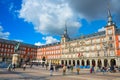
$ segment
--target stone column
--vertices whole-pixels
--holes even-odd
[[[73,65],[73,59],[71,59],[71,65]]]
[[[67,65],[69,65],[69,60],[67,60]]]
[[[66,60],[64,60],[64,66],[66,64]]]
[[[90,60],[90,67],[92,67],[92,60],[90,58],[89,62]]]
[[[79,60],[79,64],[81,67],[81,60]]]
[[[75,67],[77,64],[77,60],[75,60]]]
[[[111,63],[110,64],[111,59],[108,59],[108,63],[107,67],[110,67]]]
[[[85,58],[84,62],[84,66],[88,65],[87,64],[86,60],[87,61]]]
[[[104,59],[101,59],[102,66],[100,67],[104,67]]]
[[[95,70],[97,70],[98,66],[98,59],[96,59],[95,62]]]

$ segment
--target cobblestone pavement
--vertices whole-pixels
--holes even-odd
[[[8,71],[4,68],[5,69],[1,68],[3,69],[0,68],[0,80],[120,80],[120,72],[114,73],[110,73],[108,72],[104,74],[100,72],[91,74],[90,75],[89,70],[83,69],[80,70],[80,74],[78,76],[75,71],[75,69],[73,73],[72,73],[69,71],[67,71],[66,75],[63,76],[62,74],[62,70],[61,69],[57,72],[54,71],[53,74],[53,76],[50,76],[50,72],[49,70],[45,70],[45,68],[41,68],[40,66],[35,67],[37,66],[32,67],[34,68],[28,68],[24,71],[22,71],[24,70],[19,68],[14,71],[8,72],[10,71]]]

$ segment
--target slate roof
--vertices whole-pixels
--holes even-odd
[[[3,43],[16,45],[18,42],[18,41],[9,40],[0,38],[0,42]],[[38,47],[34,45],[21,42],[20,43],[21,46],[25,46],[33,48],[37,48]]]

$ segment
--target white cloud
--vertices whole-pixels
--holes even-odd
[[[0,26],[0,38],[7,39],[8,39],[8,38],[10,34],[9,32],[3,32],[3,28],[4,27]]]
[[[99,29],[98,28],[98,32],[105,31],[105,28],[103,27]]]
[[[14,39],[14,41],[21,42],[23,42],[23,40],[18,39]]]
[[[59,40],[56,40],[58,39],[51,37],[53,36],[49,36],[45,37],[42,37],[43,40],[45,40],[45,43],[38,42],[34,44],[38,46],[49,44],[57,42],[59,42]]]
[[[69,6],[67,2],[66,4],[64,0],[55,0],[57,1],[49,0],[23,0],[22,7],[20,11],[19,12],[19,16],[20,18],[24,18],[24,20],[28,22],[32,22],[33,23],[35,27],[33,28],[38,32],[39,32],[43,34],[60,34],[62,33],[65,26],[65,21],[70,20],[75,20],[71,22],[72,26],[68,26],[69,28],[69,29],[74,27],[75,31],[76,29],[77,31],[80,26],[80,24],[76,19],[77,16],[75,14]],[[75,32],[77,32],[76,30]]]
[[[37,46],[46,45],[40,42],[35,43],[36,47]]]
[[[58,39],[51,37],[53,36],[46,36],[48,37],[44,37],[41,39],[46,40],[46,44],[55,43],[55,42],[59,42],[59,40],[56,40]]]

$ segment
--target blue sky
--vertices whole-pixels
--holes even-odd
[[[112,13],[113,21],[117,24],[118,28],[120,24],[120,12],[119,7],[120,9],[119,0],[75,0],[0,0],[0,38],[4,38],[4,39],[20,41],[26,43],[40,45],[47,44],[60,41],[60,38],[63,33],[65,26],[66,23],[68,29],[68,33],[71,38],[79,37],[81,34],[85,35],[104,30],[104,26],[106,26],[107,22],[107,13],[108,1],[109,1],[110,5],[111,13]]]

